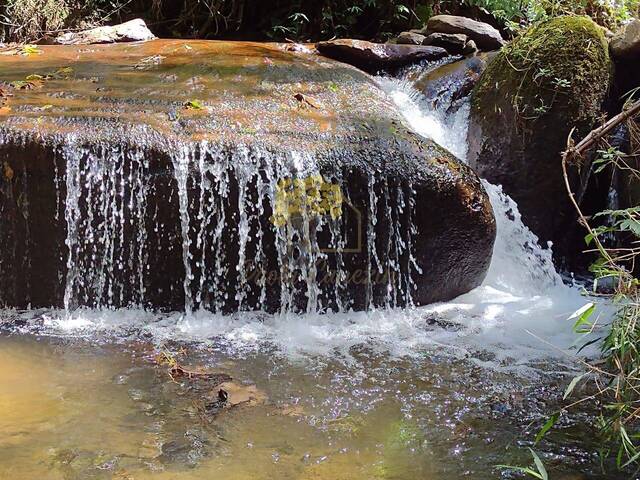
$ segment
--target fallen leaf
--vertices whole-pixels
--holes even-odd
[[[4,176],[7,180],[12,181],[14,177],[14,172],[13,170],[7,162],[4,162],[3,165]]]
[[[19,51],[20,56],[21,55],[28,56],[42,53],[42,50],[38,49],[36,46],[32,45],[24,45]]]
[[[38,80],[19,80],[8,83],[10,86],[17,90],[30,90],[37,87],[41,86],[42,82]]]

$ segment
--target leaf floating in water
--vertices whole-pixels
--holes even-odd
[[[143,58],[137,63],[133,67],[134,69],[141,70],[147,70],[156,65],[161,64],[166,57],[161,55],[154,55]]]
[[[32,45],[24,45],[19,51],[20,56],[21,55],[28,56],[32,55],[41,54],[42,50],[38,49],[36,46]]]
[[[42,82],[39,80],[19,80],[17,81],[10,82],[10,86],[17,90],[30,90],[37,87],[41,85]]]
[[[2,105],[6,102],[7,98],[13,96],[13,94],[6,88],[2,88],[4,87],[0,86],[0,105]]]
[[[198,100],[191,100],[184,103],[185,108],[190,109],[197,110],[201,110],[205,108],[203,104]]]
[[[73,76],[74,71],[72,67],[66,66],[68,67],[64,67],[60,68],[51,74],[48,75],[49,77],[54,78],[59,78],[64,79],[69,78],[72,74]]]

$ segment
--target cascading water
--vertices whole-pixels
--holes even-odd
[[[303,352],[327,353],[336,349],[347,353],[352,346],[366,342],[397,354],[410,354],[434,348],[465,356],[492,350],[491,365],[522,363],[556,352],[542,340],[550,340],[562,349],[571,345],[574,339],[567,317],[585,302],[578,289],[565,284],[553,266],[550,249],[539,247],[537,239],[522,223],[516,204],[496,186],[485,183],[497,218],[498,235],[488,276],[481,287],[452,301],[421,308],[393,308],[411,305],[412,272],[418,268],[410,250],[416,231],[409,227],[414,206],[410,188],[393,188],[371,178],[368,185],[369,221],[364,227],[369,281],[386,267],[395,274],[386,276],[384,308],[362,313],[351,312],[342,286],[347,275],[342,254],[345,247],[340,221],[327,216],[321,222],[312,221],[308,212],[302,210],[300,223],[287,223],[285,228],[266,227],[258,220],[268,208],[278,212],[279,178],[310,178],[319,173],[312,158],[300,152],[268,165],[280,165],[278,172],[259,161],[270,152],[237,151],[231,159],[204,142],[193,149],[180,149],[173,161],[178,189],[185,280],[183,286],[187,314],[158,315],[132,306],[118,314],[98,309],[47,315],[47,324],[56,328],[144,331],[160,338],[211,339],[244,347],[271,345],[293,354]],[[128,172],[121,169],[122,153],[102,150],[101,155],[111,155],[115,166],[106,177],[93,162],[79,162],[92,153],[69,149],[67,185],[70,258],[66,299],[71,306],[76,294],[104,299],[97,306],[106,307],[121,293],[109,275],[115,268],[137,273],[136,265],[123,265],[118,256],[123,209],[144,213],[145,209],[143,175],[148,166],[143,157],[134,153]],[[407,79],[378,78],[416,132],[434,139],[463,159],[465,155],[468,105],[463,102],[452,114],[426,104]],[[262,246],[268,240],[276,243],[278,274],[289,280],[280,293],[280,313],[275,315],[246,312],[223,316],[222,306],[234,293],[239,311],[261,305],[271,287],[269,279],[258,275],[254,292],[246,280],[267,263]],[[316,248],[317,232],[327,232],[334,255],[334,281],[323,285],[313,268],[325,255]],[[376,240],[376,218],[379,213],[389,216],[395,226],[383,247]],[[224,257],[222,246],[229,238],[229,230],[235,230],[239,249],[233,261]],[[138,225],[136,264],[144,265],[146,232]],[[242,186],[252,182],[257,185],[255,199],[238,195],[232,177]],[[78,213],[80,198],[100,214],[82,219]],[[128,200],[118,200],[118,189],[131,178],[134,186]],[[223,288],[229,274],[240,275],[236,293]],[[138,278],[132,284],[141,286],[132,298],[144,301],[144,279]],[[82,257],[103,259],[98,267],[73,260]],[[236,205],[237,218],[226,217],[230,201]],[[305,300],[301,312],[292,307],[301,295]],[[82,238],[92,238],[94,242],[82,243]],[[367,286],[367,300],[374,294]],[[337,312],[320,316],[329,309]],[[161,223],[151,228],[162,229]]]
[[[351,203],[341,177],[323,176],[313,155],[294,151],[286,158],[275,158],[271,151],[242,147],[232,152],[206,142],[177,146],[170,152],[174,187],[158,183],[159,176],[144,150],[106,146],[86,147],[67,138],[55,162],[66,166],[66,174],[57,176],[59,209],[65,210],[67,255],[64,306],[68,313],[84,305],[100,309],[141,308],[154,304],[152,295],[178,296],[181,287],[186,315],[199,311],[214,313],[254,310],[265,311],[279,288],[278,312],[316,314],[328,311],[346,312],[355,301],[344,286],[347,273],[344,256],[347,246],[347,217],[341,210]],[[411,305],[412,273],[417,268],[411,251],[417,231],[409,227],[414,206],[412,185],[390,185],[386,179],[376,179],[372,173],[366,181],[364,224],[359,224],[366,253],[366,306],[400,307]],[[160,274],[149,267],[149,255],[160,255],[181,248],[183,283],[154,289],[149,287]],[[382,236],[377,220],[379,205],[393,228]],[[174,208],[178,229],[172,232],[167,217]],[[362,245],[357,245],[351,260],[361,254]],[[153,203],[153,199],[167,197],[167,203]],[[268,258],[267,252],[275,252],[275,258]]]

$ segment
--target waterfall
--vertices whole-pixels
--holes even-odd
[[[322,174],[321,165],[312,153],[294,151],[285,156],[257,147],[238,146],[230,148],[205,141],[175,144],[163,154],[170,160],[167,165],[143,147],[79,144],[71,135],[62,139],[55,158],[58,205],[66,224],[66,250],[64,306],[68,312],[80,307],[102,309],[154,307],[159,296],[182,298],[187,315],[200,310],[216,313],[275,310],[285,313],[348,312],[357,300],[346,287],[350,271],[366,271],[366,308],[411,306],[412,273],[418,269],[411,251],[418,231],[410,226],[415,203],[412,185],[399,185],[371,173],[362,181],[366,191],[363,204],[356,207],[362,217],[350,218],[345,209],[354,207],[344,184],[355,181],[345,173]],[[153,270],[157,261],[170,263],[179,251],[180,262],[166,267],[181,270],[179,284],[157,279],[167,274]],[[348,245],[352,229],[363,235],[362,245]],[[384,212],[387,222],[378,222],[378,214]],[[277,297],[277,308],[266,308]],[[361,222],[356,226],[346,224],[351,220]]]
[[[523,364],[540,350],[546,351],[550,346],[543,341],[552,340],[561,349],[572,345],[576,339],[566,318],[586,301],[578,286],[566,283],[556,270],[552,258],[552,245],[540,245],[539,239],[524,224],[515,201],[504,193],[501,186],[483,181],[493,208],[497,224],[497,236],[491,264],[485,280],[481,286],[451,302],[425,307],[423,311],[444,322],[458,323],[467,326],[465,337],[477,348],[498,344],[503,350],[494,351],[497,360],[520,356]],[[378,81],[402,111],[405,119],[416,132],[436,141],[462,160],[466,162],[469,113],[469,98],[465,99],[452,108],[450,104],[442,103],[436,106],[425,100],[420,92],[415,89],[411,80],[413,70],[409,69],[398,77],[377,77]],[[446,330],[433,331],[431,341],[461,344],[461,332],[452,333]]]

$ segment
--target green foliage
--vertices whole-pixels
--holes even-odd
[[[48,35],[54,35],[70,28],[86,28],[100,24],[111,19],[118,14],[127,3],[127,0],[6,0],[6,2],[0,2],[0,40],[5,40],[19,42],[32,42],[37,41]]]
[[[595,2],[591,0],[524,0],[520,1],[506,0],[468,0],[469,3],[486,9],[499,19],[503,19],[511,30],[516,31],[520,23],[524,25],[535,23],[559,16],[568,15],[577,15],[590,16],[596,23],[614,30],[620,23],[638,15],[638,8],[640,0],[633,0],[613,1],[607,0]]]
[[[601,322],[594,302],[589,302],[571,316],[569,320],[575,320],[574,331],[585,338],[581,349],[586,346],[601,341],[601,358],[591,364],[586,372],[574,377],[565,391],[563,398],[567,399],[574,395],[577,385],[582,382],[589,385],[591,389],[584,397],[571,403],[565,410],[575,405],[589,401],[600,411],[597,425],[600,437],[600,454],[603,461],[611,459],[619,470],[631,468],[637,469],[640,464],[640,281],[637,276],[637,261],[640,257],[640,206],[601,211],[588,221],[583,215],[576,203],[577,211],[589,233],[585,239],[587,245],[595,249],[598,257],[590,269],[594,276],[594,294],[599,294],[597,285],[608,284],[611,292],[608,296],[614,309],[613,315],[609,321]],[[596,173],[616,171],[627,176],[629,182],[640,183],[640,172],[634,162],[640,152],[639,148],[626,154],[602,141],[592,164]],[[633,118],[626,123],[632,139],[639,138],[640,128]],[[603,221],[605,225],[593,226],[589,224]],[[571,152],[562,159],[564,164]],[[618,239],[617,244],[612,244],[612,239]]]
[[[612,28],[637,14],[640,0],[605,0],[598,2],[586,0],[274,0],[259,2],[253,0],[6,0],[0,3],[0,39],[19,41],[35,41],[45,35],[55,33],[63,29],[91,26],[106,22],[141,17],[153,25],[156,32],[162,36],[205,38],[237,38],[314,41],[338,36],[384,40],[403,30],[422,26],[433,15],[441,13],[465,14],[469,7],[486,9],[507,30],[518,31],[521,27],[559,15],[589,15],[599,24]]]
[[[6,36],[15,40],[38,40],[45,32],[58,30],[63,27],[70,13],[69,4],[67,0],[7,0],[4,11],[0,11],[2,23],[3,23]]]
[[[289,38],[299,40],[303,39],[362,36],[384,39],[390,37],[396,30],[409,28],[427,20],[431,11],[430,2],[424,2],[424,5],[416,5],[416,1],[398,0],[325,0],[310,8],[305,1],[292,2],[285,18],[274,17],[272,21],[273,25],[268,35],[275,39]],[[419,6],[422,18],[413,10]]]

